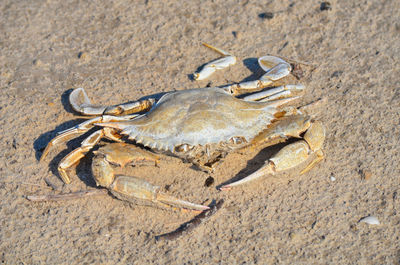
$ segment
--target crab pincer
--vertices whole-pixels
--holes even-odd
[[[214,60],[204,65],[201,71],[198,72],[193,74],[194,80],[203,80],[207,78],[212,75],[215,71],[226,68],[236,63],[236,57],[225,51],[221,49],[217,48],[205,43],[203,43],[204,46],[209,48],[215,51],[224,57]]]

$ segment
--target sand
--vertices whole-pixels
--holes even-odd
[[[400,1],[331,1],[321,9],[321,1],[170,1],[166,4],[159,1],[5,1],[0,2],[0,196],[0,261],[4,264],[400,264],[400,169],[399,165],[400,117]],[[325,160],[308,173],[301,175],[296,170],[270,177],[224,192],[217,191],[216,186],[233,178],[241,178],[259,168],[280,146],[261,151],[246,151],[228,155],[217,167],[212,175],[216,182],[208,188],[204,184],[210,174],[194,170],[187,164],[175,158],[162,158],[159,167],[128,168],[132,175],[144,177],[176,196],[199,203],[214,199],[226,200],[221,209],[193,230],[174,240],[154,240],[155,236],[175,229],[193,217],[193,213],[133,205],[108,195],[56,202],[33,203],[25,199],[27,195],[66,193],[96,188],[90,170],[91,154],[71,171],[73,183],[64,186],[57,173],[57,165],[61,158],[79,144],[79,139],[53,149],[43,164],[37,161],[47,143],[59,132],[84,121],[72,111],[66,100],[72,88],[84,87],[95,103],[114,104],[137,99],[146,95],[182,89],[221,85],[250,79],[258,74],[255,57],[273,54],[316,65],[316,69],[300,81],[308,87],[300,103],[304,105],[322,97],[324,101],[315,113],[315,118],[323,122],[328,130],[324,146]],[[216,57],[215,53],[200,45],[204,41],[229,51],[240,59],[236,65],[215,74],[208,80],[197,82],[188,78],[198,67]],[[379,218],[380,225],[369,225],[358,221],[367,215]],[[56,191],[47,185],[46,181],[52,183]]]

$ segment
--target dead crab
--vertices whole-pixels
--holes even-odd
[[[269,174],[289,169],[308,161],[303,173],[323,159],[322,147],[326,132],[320,122],[311,120],[302,108],[287,106],[287,104],[297,98],[304,88],[300,85],[292,85],[274,86],[274,82],[290,74],[292,70],[291,65],[282,59],[274,56],[265,56],[258,59],[259,65],[266,73],[258,80],[218,87],[184,90],[167,93],[159,99],[151,98],[108,107],[92,105],[84,90],[80,88],[74,89],[69,98],[73,109],[81,114],[97,116],[63,132],[50,141],[43,153],[41,160],[47,155],[51,147],[64,142],[86,132],[93,127],[101,128],[86,138],[79,147],[62,159],[57,168],[64,183],[71,183],[66,170],[74,165],[104,137],[117,142],[103,147],[97,151],[92,163],[92,171],[97,185],[107,188],[118,197],[130,200],[142,199],[161,204],[195,210],[205,210],[209,207],[177,199],[159,191],[159,187],[153,185],[139,178],[114,174],[111,164],[124,165],[142,160],[157,161],[158,156],[135,145],[122,142],[125,136],[134,142],[150,148],[155,152],[179,157],[195,164],[204,169],[210,169],[214,162],[231,151],[250,146],[263,147],[292,138],[300,139],[287,145],[266,162],[264,166],[250,175],[240,180],[221,187],[227,189]],[[224,51],[211,46],[205,45],[224,56],[205,65],[200,72],[194,74],[194,79],[199,80],[206,78],[216,70],[225,68],[235,63],[237,58]]]

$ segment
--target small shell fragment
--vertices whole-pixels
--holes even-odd
[[[332,182],[336,181],[336,178],[333,176],[331,176],[330,179]]]
[[[367,216],[369,217],[365,217],[359,220],[359,222],[363,222],[371,225],[379,225],[380,223],[378,219],[376,218],[378,217],[372,216]]]

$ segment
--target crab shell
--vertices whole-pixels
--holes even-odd
[[[126,135],[131,139],[155,150],[166,151],[185,159],[202,164],[212,161],[230,150],[246,146],[258,135],[269,127],[279,114],[277,106],[268,102],[245,101],[234,97],[219,88],[204,88],[198,89],[184,90],[165,94],[149,112],[129,121],[104,123],[98,125],[120,129],[122,134]]]

